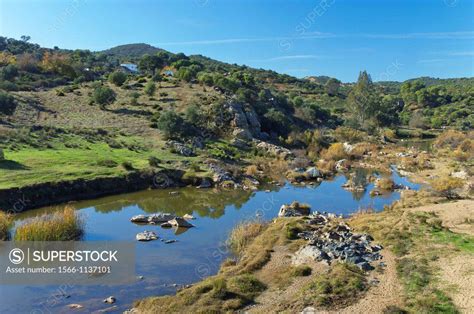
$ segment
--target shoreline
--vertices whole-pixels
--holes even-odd
[[[179,187],[198,182],[199,180],[188,182],[183,177],[184,171],[180,170],[163,169],[158,171],[148,169],[146,170],[131,172],[123,176],[107,177],[100,177],[89,180],[81,179],[66,181],[42,183],[18,188],[18,187],[0,190],[0,211],[15,213],[19,213],[27,210],[74,201],[93,199],[99,197],[149,189],[155,189],[171,187]]]

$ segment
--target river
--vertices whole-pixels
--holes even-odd
[[[240,190],[223,191],[214,189],[202,190],[191,187],[176,189],[152,190],[72,203],[85,221],[84,241],[134,241],[136,233],[146,230],[153,230],[163,239],[178,240],[174,243],[166,244],[160,240],[136,244],[136,275],[144,277],[131,284],[115,286],[100,285],[94,286],[70,286],[66,284],[62,286],[0,286],[0,313],[61,313],[72,312],[66,305],[74,303],[81,304],[85,308],[73,312],[90,312],[111,306],[101,303],[103,299],[111,295],[116,297],[117,313],[130,308],[134,300],[148,296],[171,294],[181,285],[193,283],[205,277],[216,273],[221,262],[228,256],[225,241],[230,231],[235,225],[244,220],[259,219],[267,220],[276,217],[281,205],[296,200],[311,205],[312,210],[324,211],[346,215],[368,208],[378,211],[400,198],[399,192],[388,193],[375,197],[368,195],[374,184],[367,182],[366,192],[353,193],[345,190],[340,187],[348,178],[343,175],[338,175],[333,180],[325,181],[315,186],[296,186],[288,183],[283,186],[264,186],[258,191],[253,192]],[[136,214],[166,212],[180,215],[191,214],[197,218],[191,222],[197,227],[186,230],[163,229],[159,226],[144,226],[131,223],[130,218]],[[63,206],[55,206],[30,211],[17,215],[14,228],[36,215],[60,210]],[[394,172],[392,176],[395,182],[417,189],[418,185],[411,183]],[[357,175],[364,179],[368,172],[364,170],[358,170]]]

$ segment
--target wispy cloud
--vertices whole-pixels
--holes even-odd
[[[422,64],[433,64],[445,62],[450,60],[446,59],[443,59],[439,58],[440,59],[422,59],[417,61],[417,63]]]
[[[423,33],[423,32],[392,34],[356,34],[355,37],[361,37],[379,39],[474,39],[474,31],[459,31],[457,32],[427,32]]]
[[[157,43],[158,46],[198,45],[215,45],[241,43],[262,42],[267,42],[289,40],[309,40],[318,39],[341,38],[361,38],[384,39],[436,39],[440,40],[449,39],[474,39],[474,31],[459,31],[457,32],[441,32],[411,33],[389,34],[366,33],[356,34],[338,34],[318,32],[314,32],[306,33],[300,36],[262,37],[222,38],[224,39],[206,39],[185,41],[163,42]]]
[[[238,43],[261,42],[266,42],[286,40],[294,39],[298,40],[317,39],[321,39],[334,37],[335,35],[328,33],[312,32],[314,33],[308,33],[303,36],[293,37],[259,37],[237,38],[218,39],[202,40],[182,41],[170,42],[164,42],[158,43],[158,46],[188,45],[204,45],[227,44]]]
[[[326,58],[326,56],[318,55],[288,55],[286,56],[280,56],[267,59],[265,60],[270,61],[291,60],[308,59],[321,59]]]
[[[448,55],[453,56],[474,56],[474,51],[459,51],[455,52],[449,52]]]

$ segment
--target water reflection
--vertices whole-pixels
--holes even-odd
[[[237,190],[225,190],[186,188],[171,190],[151,190],[74,203],[73,205],[86,220],[84,241],[127,241],[134,240],[137,233],[146,230],[155,231],[162,240],[178,240],[170,245],[160,240],[146,243],[137,243],[136,253],[137,257],[136,266],[137,274],[145,277],[130,285],[112,286],[97,285],[91,286],[69,287],[67,294],[72,296],[48,307],[48,312],[68,312],[67,304],[74,303],[84,304],[87,313],[105,308],[101,300],[110,295],[117,296],[117,310],[122,311],[130,307],[134,300],[152,295],[161,295],[173,293],[176,289],[172,284],[185,284],[195,282],[206,276],[216,273],[227,252],[222,245],[233,227],[242,220],[255,219],[258,212],[258,219],[271,219],[275,217],[281,204],[296,200],[310,204],[313,210],[326,211],[346,215],[368,207],[378,210],[398,199],[399,192],[388,193],[375,197],[368,195],[374,184],[368,179],[370,175],[378,175],[365,170],[356,170],[351,174],[338,176],[331,180],[312,186],[295,186],[288,184],[281,187],[267,186],[256,192]],[[59,286],[42,286],[30,287],[20,286],[10,287],[0,286],[0,313],[21,312],[28,312],[41,306]],[[137,225],[130,222],[131,217],[138,214],[148,214],[158,212],[168,212],[177,215],[190,214],[198,218],[192,222],[195,228],[182,230],[164,229],[157,225]],[[28,218],[42,213],[56,211],[61,207],[50,207],[19,214],[16,218],[15,226],[22,224]],[[345,191],[341,186],[350,178],[367,189],[360,192]],[[393,178],[396,183],[418,188],[394,172]]]

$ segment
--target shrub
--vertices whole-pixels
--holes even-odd
[[[468,136],[464,133],[459,131],[451,130],[446,130],[438,136],[434,143],[434,146],[440,148],[445,148],[456,149],[467,137]]]
[[[75,240],[81,237],[83,233],[83,222],[74,209],[70,207],[66,207],[63,211],[57,212],[53,214],[49,214],[35,217],[34,219],[17,228],[14,239],[17,241],[66,241]]]
[[[145,86],[144,91],[148,96],[153,96],[155,93],[156,89],[156,85],[153,81],[149,81]]]
[[[13,96],[9,95],[9,94],[4,92],[0,92],[0,113],[3,113],[9,115],[13,113],[16,108],[17,104]]]
[[[447,176],[432,181],[431,184],[432,188],[441,196],[451,199],[457,198],[458,196],[455,190],[463,187],[464,183],[463,179]]]
[[[164,133],[165,137],[175,137],[182,134],[185,132],[184,127],[184,120],[176,112],[172,111],[167,111],[162,113],[158,119],[157,123],[157,127]]]
[[[8,240],[9,238],[9,230],[12,224],[12,217],[8,214],[4,212],[0,211],[0,241]]]
[[[127,74],[121,71],[115,71],[110,74],[108,78],[110,82],[117,86],[122,86],[125,82],[127,79]]]
[[[94,90],[92,98],[98,104],[102,106],[113,103],[116,99],[116,95],[114,91],[108,87],[104,86],[99,86]]]
[[[367,133],[348,127],[343,127],[338,127],[334,132],[334,136],[338,142],[345,142],[354,143],[359,142],[363,140],[367,137]]]
[[[393,190],[393,189],[395,185],[394,181],[391,178],[387,177],[382,177],[384,178],[380,178],[375,181],[375,186],[380,189],[383,190],[389,191]]]
[[[344,147],[342,143],[333,143],[328,149],[323,151],[322,154],[323,159],[328,160],[340,160],[348,157],[344,149]]]
[[[258,167],[255,165],[249,165],[246,169],[246,175],[251,176],[257,176],[259,172],[258,171]]]
[[[151,155],[148,159],[148,162],[151,167],[155,167],[155,168],[159,167],[159,165],[161,162],[161,160],[156,157],[152,156]]]

